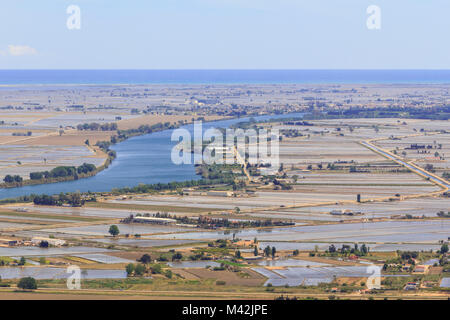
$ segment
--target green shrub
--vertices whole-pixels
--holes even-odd
[[[26,278],[21,278],[18,284],[17,285],[18,288],[25,290],[33,290],[37,289],[37,283],[35,279],[31,277],[24,277]]]

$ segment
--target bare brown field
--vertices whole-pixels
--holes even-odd
[[[300,253],[299,256],[303,260],[307,261],[316,262],[327,264],[332,264],[338,266],[349,266],[358,265],[358,263],[357,262],[345,261],[333,259],[329,259],[321,257],[311,257],[310,258],[309,253]]]
[[[205,268],[199,269],[194,268],[190,269],[184,269],[186,273],[190,273],[201,279],[210,279],[218,281],[224,281],[226,285],[254,286],[261,286],[265,281],[267,279],[260,274],[252,270],[248,269],[244,269],[242,272],[249,275],[245,277],[241,276],[234,272],[228,271],[213,271]]]
[[[15,136],[9,135],[7,136],[3,135],[1,136],[0,137],[0,144],[7,144],[12,142],[19,141],[24,139],[24,137]]]
[[[189,272],[185,269],[181,269],[173,268],[171,269],[173,273],[182,277],[183,279],[188,280],[199,280],[200,278],[199,276],[192,274],[194,273]]]
[[[110,137],[113,133],[109,131],[100,132],[80,131],[71,130],[70,132],[65,132],[62,136],[56,135],[37,137],[33,139],[29,139],[22,142],[25,145],[32,145],[30,146],[39,145],[59,145],[63,146],[72,145],[81,146],[85,145],[85,141],[88,139],[91,145],[95,145],[99,141],[109,141]]]
[[[113,256],[125,259],[136,261],[136,260],[141,258],[144,253],[144,252],[125,251],[117,251],[115,252],[111,252],[110,255]]]
[[[437,274],[441,274],[443,270],[443,267],[433,267],[435,266],[429,268],[429,273],[430,275]]]
[[[340,277],[336,279],[336,282],[340,285],[344,285],[342,284],[353,286],[358,286],[362,284],[360,283],[366,283],[367,279],[367,278],[346,277],[345,277]]]

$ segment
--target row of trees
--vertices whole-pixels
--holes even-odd
[[[270,257],[275,258],[276,254],[276,248],[274,247],[266,246],[263,252],[266,257]]]
[[[130,129],[126,130],[119,130],[118,132],[118,136],[120,140],[126,139],[129,136],[137,135],[142,134],[147,134],[151,133],[168,129],[173,129],[179,125],[173,124],[172,125],[169,121],[164,123],[159,123],[151,125],[142,125],[137,128]]]
[[[331,108],[325,112],[321,112],[320,110],[314,111],[305,115],[304,120],[334,119],[369,118],[403,118],[422,119],[445,120],[450,119],[450,105],[445,105],[428,107],[407,107],[390,105],[389,108],[383,107],[375,107],[371,108],[363,107],[354,107],[343,110],[342,109],[336,110],[331,110]]]
[[[437,214],[438,217],[445,218],[450,218],[450,211],[446,213],[443,211],[439,211]]]
[[[354,245],[353,249],[350,245],[345,245],[345,244],[339,249],[338,249],[334,244],[330,245],[327,251],[329,253],[334,254],[338,253],[345,254],[353,254],[357,256],[364,256],[368,254],[369,250],[369,248],[364,244],[362,244],[359,248],[358,244],[354,244]]]
[[[265,247],[263,251],[264,256],[269,257],[275,258],[276,254],[277,251],[275,247],[270,247],[269,245]],[[259,255],[259,252],[258,247],[256,243],[256,237],[254,243],[255,243],[253,253],[255,257]],[[241,254],[239,250],[235,253],[236,258],[240,258],[241,256]]]
[[[61,193],[58,195],[51,196],[49,195],[33,195],[32,199],[34,204],[38,205],[57,206],[61,206],[66,203],[74,207],[80,207],[85,204],[86,199],[82,197],[80,192],[73,193]],[[92,198],[87,200],[92,200],[96,198]]]
[[[20,183],[24,180],[23,179],[21,176],[17,175],[6,175],[3,180],[6,183]]]
[[[101,124],[97,123],[93,122],[95,123],[86,123],[77,125],[77,130],[81,131],[85,130],[96,131],[116,131],[118,128],[117,123],[107,123]]]
[[[157,191],[176,190],[182,188],[187,188],[207,185],[220,184],[231,184],[235,180],[225,179],[216,179],[212,180],[208,179],[198,179],[200,180],[195,180],[179,182],[162,183],[152,184],[141,184],[132,188],[128,187],[122,188],[116,188],[111,191],[116,194],[137,193],[150,193],[153,191]]]
[[[39,172],[30,172],[30,180],[40,180],[44,178],[46,179],[51,178],[55,178],[72,177],[78,178],[78,174],[85,174],[93,172],[96,170],[96,165],[92,164],[85,163],[77,167],[71,166],[60,166],[53,169],[49,171]]]
[[[30,131],[26,132],[27,133],[23,132],[14,132],[13,131],[12,136],[31,136],[32,134],[32,132]]]

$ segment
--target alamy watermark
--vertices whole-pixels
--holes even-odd
[[[67,268],[66,273],[70,274],[66,282],[67,288],[70,290],[77,290],[81,289],[81,271],[80,267],[75,265],[72,265]]]
[[[381,8],[377,5],[371,5],[366,8],[366,13],[368,16],[366,21],[366,25],[369,30],[381,30]],[[81,30],[81,10],[79,6],[73,4],[67,7],[66,12],[69,16],[66,21],[66,25],[69,30]]]
[[[79,6],[75,5],[69,5],[71,6],[67,7],[66,12],[69,16],[66,21],[66,25],[69,30],[80,30],[81,28],[81,10]]]
[[[369,16],[366,21],[366,25],[369,30],[380,30],[381,28],[381,9],[379,6],[375,5],[371,5],[367,8],[366,12]]]
[[[171,159],[173,163],[177,165],[186,164],[238,164],[263,165],[264,167],[278,170],[280,164],[279,157],[279,132],[278,128],[264,129],[224,129],[210,128],[203,132],[203,123],[197,120],[194,124],[193,137],[189,130],[182,128],[174,130],[171,138],[172,142],[178,142],[173,148],[171,154]]]
[[[371,275],[369,276],[366,284],[368,289],[372,290],[375,289],[381,289],[381,267],[374,265],[370,265],[372,266],[367,267],[366,272]]]

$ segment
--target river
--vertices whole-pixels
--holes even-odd
[[[176,143],[171,141],[172,129],[131,138],[111,147],[117,153],[117,157],[108,168],[91,177],[79,180],[6,189],[0,189],[0,199],[14,198],[32,194],[58,194],[62,192],[108,192],[114,188],[131,187],[141,184],[166,183],[176,181],[184,181],[200,179],[200,176],[196,175],[194,165],[177,165],[171,162],[171,152]],[[240,122],[248,121],[251,117],[247,117],[203,123],[203,132],[209,128],[226,128]],[[293,117],[302,117],[304,113],[293,113],[289,114],[256,116],[252,118],[259,121],[269,119]],[[181,127],[189,130],[193,136],[193,124]]]

